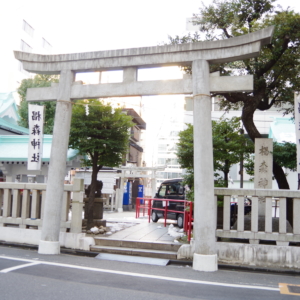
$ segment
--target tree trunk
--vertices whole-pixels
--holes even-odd
[[[244,102],[244,106],[242,112],[242,121],[245,128],[248,133],[249,136],[254,143],[255,143],[255,138],[261,138],[261,135],[257,129],[255,125],[253,120],[254,118],[254,113],[257,107],[256,101],[252,100],[254,101],[246,101]],[[290,189],[289,186],[287,179],[283,171],[282,167],[280,167],[273,159],[273,174],[276,180],[279,189]],[[293,203],[291,199],[287,199],[287,219],[290,223],[292,227],[293,224]]]
[[[228,180],[229,169],[228,164],[229,164],[227,159],[226,161],[225,159],[224,174],[225,187],[228,188],[229,185]]]
[[[278,166],[278,164],[273,161],[273,173],[278,185],[279,189],[290,189],[287,179],[284,172],[283,171],[282,167]],[[287,208],[287,219],[290,223],[291,226],[293,226],[293,203],[292,198],[287,198],[287,204],[286,202]]]

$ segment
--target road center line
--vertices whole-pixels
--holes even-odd
[[[217,286],[236,288],[252,289],[274,291],[279,292],[279,288],[265,287],[267,286],[244,285],[214,282],[189,279],[161,276],[129,272],[119,271],[86,267],[74,265],[57,263],[42,261],[37,262],[32,260],[16,258],[12,257],[4,256],[0,256],[0,259],[5,259],[19,261],[29,262],[28,264],[19,266],[21,268],[22,266],[26,267],[27,266],[40,264],[63,267],[82,270],[113,274],[144,278],[177,282],[181,282],[197,284]],[[13,269],[11,268],[5,269],[6,270]],[[18,266],[14,268],[18,269]]]
[[[20,265],[13,267],[4,269],[0,271],[0,273],[6,273],[19,269],[32,266],[35,265],[37,265],[41,263],[39,262],[31,262],[33,263],[29,263],[21,265]]]

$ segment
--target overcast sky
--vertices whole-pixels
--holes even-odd
[[[198,13],[201,3],[210,4],[211,0],[122,0],[5,0],[1,0],[0,5],[0,18],[2,13],[18,13],[24,18],[49,41],[53,48],[53,53],[70,53],[151,46],[155,46],[167,40],[168,35],[174,36],[186,33],[186,18],[192,17],[193,13]],[[170,101],[161,101],[161,99],[172,100],[179,96],[159,96],[155,97],[144,97],[143,106],[147,113],[142,116],[147,122],[147,139],[151,146],[144,149],[145,159],[153,160],[155,143],[151,144],[152,138],[156,139],[166,116],[158,118],[157,105],[170,104]],[[300,0],[280,0],[276,2],[285,8],[289,6],[300,12]],[[78,78],[89,83],[96,83],[98,77],[93,74],[81,76],[91,76],[89,80]],[[177,68],[170,73],[176,77],[179,72]],[[170,78],[169,71],[165,78]]]
[[[186,18],[191,17],[193,13],[197,13],[202,1],[195,0],[85,0],[2,0],[0,4],[0,11],[5,12],[8,7],[14,12],[21,12],[44,36],[53,46],[54,53],[82,52],[102,50],[150,46],[155,46],[162,42],[167,40],[168,35],[174,36],[185,33],[186,23]],[[276,2],[284,7],[290,6],[300,12],[300,0],[280,0]],[[206,5],[212,2],[209,0],[202,0]]]

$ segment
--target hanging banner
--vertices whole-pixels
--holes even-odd
[[[299,93],[295,93],[294,96],[294,101],[295,101],[294,105],[295,123],[296,140],[297,154],[297,164],[298,182],[298,191],[300,188],[300,95]]]
[[[43,147],[43,135],[44,113],[44,106],[34,105],[28,105],[29,130],[29,134],[28,153],[28,157],[27,170],[41,170],[42,153]]]

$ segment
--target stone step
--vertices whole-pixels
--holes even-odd
[[[149,257],[153,258],[172,259],[177,259],[177,251],[168,251],[160,250],[146,249],[127,247],[122,247],[104,246],[94,245],[96,246],[91,246],[90,250],[94,252],[105,253],[115,254],[126,255],[134,256]]]
[[[157,250],[162,251],[166,251],[177,252],[181,245],[180,243],[155,242],[131,240],[119,240],[104,238],[99,237],[95,237],[94,239],[97,246],[98,246],[121,247],[139,249]]]

